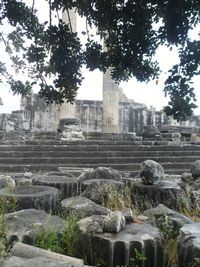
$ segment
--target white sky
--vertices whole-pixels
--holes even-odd
[[[121,83],[120,85],[123,89],[127,97],[133,99],[137,102],[144,103],[148,106],[154,106],[158,110],[162,109],[163,106],[167,105],[168,100],[164,96],[163,87],[164,89],[164,82],[167,77],[167,71],[173,64],[177,63],[178,58],[175,50],[169,51],[169,49],[165,47],[160,47],[157,52],[156,57],[160,63],[160,66],[163,72],[159,79],[158,84],[154,81],[147,83],[140,83],[133,79],[128,82]],[[80,89],[79,88],[77,99],[102,100],[102,74],[98,71],[90,72],[83,68],[83,74],[85,78]],[[0,113],[8,113],[19,108],[20,96],[13,96],[8,87],[0,83],[0,96],[2,99],[4,105],[0,107]],[[195,110],[195,114],[200,114],[200,93],[199,89],[200,85],[200,77],[195,77],[194,84],[197,101],[196,103],[199,107]],[[84,21],[79,19],[77,27],[79,31],[85,30],[85,25]],[[36,5],[39,4],[40,6],[44,4],[45,5],[45,1],[36,0]],[[45,6],[41,9],[41,17],[45,18],[44,17],[44,12]],[[198,29],[199,30],[195,31],[195,36],[200,30],[200,25]],[[0,56],[3,57],[3,54]]]

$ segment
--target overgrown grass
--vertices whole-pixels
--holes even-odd
[[[43,249],[50,250],[57,253],[63,254],[64,252],[62,245],[61,247],[61,242],[60,238],[62,238],[62,236],[58,236],[60,235],[54,231],[53,228],[49,227],[49,225],[45,225],[44,229],[41,232],[37,237],[35,240],[34,245],[34,246],[39,247]]]
[[[91,240],[89,235],[85,235],[78,229],[77,225],[78,217],[72,214],[66,218],[66,226],[62,233],[57,233],[47,223],[41,233],[36,239],[34,245],[44,249],[49,249],[54,252],[77,257],[82,258],[86,264],[93,264],[99,267],[106,266],[102,259],[97,258],[92,248]],[[110,186],[108,197],[105,201],[105,206],[112,210],[122,210],[128,207],[130,208],[134,208],[135,215],[140,215],[145,209],[155,207],[155,203],[145,199],[135,201],[134,205],[132,204],[131,189],[130,187],[125,187],[124,193],[120,194]],[[166,217],[159,227],[163,234],[164,238],[164,244],[166,259],[166,267],[178,267],[178,243],[177,238],[179,234],[179,230],[174,228],[174,227]],[[179,212],[195,221],[200,221],[200,200],[188,189],[178,197],[178,206],[177,208]],[[6,226],[5,215],[8,210],[13,212],[16,207],[16,201],[14,198],[0,197],[0,256],[1,258],[6,256],[8,251],[8,246],[6,238]],[[146,259],[144,255],[138,251],[135,250],[130,260],[130,264],[126,266],[122,265],[118,265],[115,267],[139,267]],[[189,267],[200,267],[200,258],[195,258]]]
[[[179,233],[179,229],[175,228],[171,221],[170,221],[168,216],[165,216],[164,220],[159,226],[159,227],[163,234],[164,238],[164,244],[165,262],[165,266],[168,267],[178,267],[178,240],[177,240]]]
[[[78,218],[74,215],[70,215],[67,219],[67,226],[65,230],[62,235],[62,245],[64,253],[65,254],[72,256],[74,256],[76,255],[80,257],[82,255],[79,255],[79,248],[81,241],[81,233],[77,226]]]
[[[60,233],[55,232],[52,226],[51,226],[46,222],[43,229],[39,235],[37,237],[34,243],[35,246],[45,249],[48,249],[54,252],[68,255],[73,256],[77,253],[76,248],[77,250],[77,244],[79,241],[79,234],[80,234],[76,225],[76,224],[78,220],[76,216],[74,215],[70,215],[67,219],[65,229]]]
[[[131,191],[129,187],[127,186],[125,187],[124,192],[119,194],[117,190],[113,190],[113,189],[112,185],[111,187],[108,187],[108,193],[109,191],[108,197],[106,201],[105,203],[104,201],[104,206],[105,206],[109,209],[113,211],[120,210],[122,210],[126,208],[133,208],[133,205],[131,199]]]
[[[5,215],[5,208],[6,202],[4,198],[0,198],[0,258],[5,257],[6,255],[7,242],[6,241],[6,232]]]
[[[82,258],[86,264],[93,264],[99,267],[106,266],[102,259],[97,259],[94,254],[95,254],[92,248],[91,240],[89,235],[85,235],[81,233],[77,226],[77,222],[79,218],[72,214],[66,218],[66,227],[61,235],[56,233],[51,229],[45,226],[44,232],[37,239],[35,245],[42,248],[51,250],[58,253]],[[166,260],[166,267],[178,267],[178,243],[177,238],[179,234],[179,230],[174,227],[167,216],[166,216],[165,220],[160,223],[159,227],[163,234],[164,238],[164,245]],[[179,204],[178,209],[179,212],[195,221],[200,221],[200,201],[191,197],[191,192],[186,192],[180,196],[177,202]],[[127,187],[124,192],[124,194],[120,194],[115,190],[110,189],[109,196],[106,200],[105,206],[112,210],[122,210],[128,207],[133,208],[131,194],[131,189]],[[137,200],[134,204],[134,213],[139,216],[145,209],[155,207],[155,203],[149,201]],[[141,266],[141,263],[146,260],[144,255],[136,251],[132,258],[131,256],[130,264],[126,266],[122,265],[118,265],[115,267],[137,267]],[[200,259],[197,257],[191,265],[186,267],[200,267]]]
[[[175,226],[170,222],[168,217],[166,216],[163,222],[158,226],[163,234],[164,238],[164,245],[166,261],[166,267],[179,267],[178,258],[178,243],[179,229],[175,228]],[[196,222],[200,222],[200,200],[198,195],[197,195],[188,188],[180,194],[176,200],[176,210],[183,215],[191,219]],[[148,200],[150,199],[145,199],[145,195],[143,198],[136,198],[134,202],[134,206],[135,222],[143,223],[137,220],[137,216],[142,214],[144,210],[149,209],[156,207],[158,203],[153,202]],[[200,258],[196,258],[191,264],[191,266],[186,267],[200,267]],[[129,192],[128,197],[130,201],[134,199],[131,198],[131,190],[129,187]],[[173,202],[174,196],[168,200]],[[118,203],[115,198],[113,202]]]
[[[10,211],[14,211],[16,207],[17,203],[15,198],[9,198],[5,196],[1,196],[0,199],[0,258],[2,258],[6,256],[8,252],[9,249],[6,236],[6,221],[5,216],[8,210]]]
[[[188,188],[186,188],[179,198],[178,201],[179,205],[178,207],[178,211],[187,217],[193,220],[193,221],[200,222],[200,194],[196,195],[198,194],[195,195],[195,191],[193,192]]]
[[[89,242],[87,242],[87,246],[85,246],[85,237],[83,233],[81,232],[77,226],[77,223],[79,219],[76,215],[72,214],[71,214],[67,217],[66,221],[66,225],[62,232],[63,233],[56,233],[53,228],[48,225],[48,222],[45,226],[43,230],[39,236],[38,236],[35,241],[33,245],[41,248],[50,250],[54,252],[74,257],[77,257],[82,259],[87,263],[89,259],[90,261],[91,252],[91,248]]]

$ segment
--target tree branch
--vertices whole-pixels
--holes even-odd
[[[32,15],[33,15],[35,3],[35,0],[33,0],[32,3]]]
[[[58,20],[59,21],[60,20],[59,15],[58,9],[57,11],[56,9]]]
[[[86,29],[88,40],[90,41],[89,31],[88,26],[88,21],[86,17]]]
[[[32,12],[31,20],[31,24],[33,20],[34,7],[35,5],[35,0],[33,0],[32,3],[31,14]]]
[[[51,0],[49,0],[49,23],[51,28],[52,22],[52,15],[51,4]]]
[[[12,60],[12,55],[8,49],[6,48],[9,47],[9,46],[4,37],[2,33],[0,33],[0,37],[1,37],[5,46],[6,50],[5,50],[8,54],[11,60]]]
[[[66,12],[67,10],[68,19],[70,27],[71,34],[73,31],[71,21],[70,14],[69,13],[69,9],[67,7]]]

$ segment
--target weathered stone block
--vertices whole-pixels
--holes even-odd
[[[44,210],[48,212],[52,212],[54,213],[58,211],[59,196],[59,192],[58,189],[52,187],[42,186],[38,186],[34,185],[36,186],[19,186],[9,190],[3,189],[0,190],[0,197],[6,197],[9,199],[15,200],[17,204],[16,208],[17,210],[24,209],[28,209],[32,208]]]
[[[93,180],[88,180],[83,182],[83,186],[87,188],[85,190],[82,194],[82,196],[86,197],[98,204],[103,205],[107,205],[110,199],[110,201],[115,201],[116,196],[119,199],[123,200],[124,197],[125,185],[123,182],[116,181],[116,180],[99,179],[95,179]]]
[[[199,266],[200,262],[200,223],[194,223],[192,224],[188,224],[183,226],[180,231],[179,244],[178,248],[179,254],[179,261],[180,267],[195,266]]]
[[[95,203],[87,198],[78,196],[79,197],[74,197],[68,198],[62,201],[61,204],[63,212],[67,214],[74,214],[80,218],[80,219],[94,215],[106,215],[110,213],[110,210]]]
[[[6,214],[5,218],[6,228],[6,233],[7,239],[9,243],[16,241],[24,242],[29,244],[33,244],[34,241],[37,237],[43,230],[48,228],[50,230],[48,231],[61,232],[65,229],[66,222],[58,217],[59,216],[52,216],[41,210],[31,209],[26,209],[28,210],[23,210],[7,214]]]
[[[132,186],[131,193],[131,197],[133,204],[138,204],[142,209],[146,209],[150,207],[155,207],[159,204],[161,203],[165,205],[170,208],[177,209],[178,209],[179,205],[179,200],[181,196],[182,191],[180,187],[174,182],[166,180],[163,180],[160,184],[150,185],[146,185],[141,182],[143,181],[134,182],[134,185]]]
[[[38,177],[36,174],[33,180],[33,184],[38,185],[48,186],[57,188],[58,190],[59,188],[60,195],[60,199],[64,199],[68,197],[77,196],[78,194],[79,188],[78,179],[74,177],[69,177],[61,175],[39,175]]]
[[[104,232],[117,233],[124,229],[126,221],[125,222],[125,218],[122,213],[123,212],[118,211],[114,211],[107,215],[103,222],[103,230]]]
[[[162,166],[158,163],[152,160],[145,160],[141,165],[140,173],[140,177],[141,177],[144,184],[148,185],[159,184],[163,178],[164,176],[164,170]]]
[[[191,167],[191,171],[193,179],[198,179],[200,176],[200,160],[198,160],[194,162]]]
[[[86,234],[86,241],[87,239],[87,235],[90,240],[93,258],[93,264],[101,262],[101,267],[113,267],[119,265],[124,265],[128,266],[131,262],[131,258],[136,259],[136,253],[140,253],[139,254],[143,260],[137,261],[138,266],[149,267],[164,267],[165,265],[163,242],[162,235],[158,229],[148,224],[139,224],[133,223],[126,226],[123,230],[118,233],[112,233]]]

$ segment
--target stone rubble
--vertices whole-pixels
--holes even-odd
[[[140,177],[141,177],[144,184],[148,185],[152,185],[159,184],[163,178],[164,176],[164,170],[162,166],[158,163],[152,160],[145,160],[141,165],[140,173]]]
[[[178,247],[179,261],[180,267],[190,266],[200,266],[200,223],[193,223],[191,224],[187,224],[183,226],[180,230],[179,244]]]
[[[65,227],[66,222],[59,217],[54,215],[53,216],[45,212],[45,211],[33,209],[25,209],[27,210],[22,210],[6,214],[5,216],[6,230],[6,235],[8,243],[11,243],[15,241],[26,242],[30,243],[28,244],[33,244],[34,241],[40,234],[44,229],[45,228],[58,233],[63,231]]]
[[[113,233],[117,233],[121,231],[125,228],[126,221],[124,216],[123,216],[122,212],[118,211],[113,211],[115,212],[112,212],[106,216],[103,222],[103,230],[104,232]]]
[[[22,258],[27,259],[36,259],[35,263],[36,262],[38,262],[37,259],[40,258],[48,259],[50,264],[51,260],[54,262],[56,261],[67,264],[67,265],[77,267],[83,267],[83,261],[80,259],[75,258],[64,255],[58,254],[48,250],[46,250],[32,246],[18,242],[16,243],[15,243],[11,250],[10,254],[13,256]],[[62,266],[64,267],[64,265],[60,265]],[[54,267],[54,266],[55,265],[51,266]]]
[[[194,180],[200,178],[200,160],[195,161],[192,165],[191,168],[191,170],[192,176]]]
[[[85,139],[82,128],[81,129],[81,124],[79,119],[75,118],[65,118],[67,119],[62,119],[60,120],[60,124],[58,132],[58,139],[62,141],[84,141]]]
[[[7,188],[14,188],[16,184],[15,183],[14,179],[10,178],[12,177],[8,175],[0,175],[0,189]]]
[[[86,189],[83,191],[81,195],[91,200],[96,203],[101,205],[106,206],[109,200],[111,200],[115,201],[114,198],[118,197],[119,199],[123,199],[125,188],[125,184],[122,182],[114,180],[102,179],[93,179],[95,180],[90,180],[84,182],[83,185],[86,185],[86,182],[88,182],[87,185]]]
[[[78,196],[76,197],[74,197],[68,198],[62,201],[61,204],[63,212],[68,215],[72,214],[76,216],[81,219],[82,218],[88,217],[94,215],[108,215],[110,212],[110,210],[97,204],[90,200],[84,197]]]
[[[191,224],[193,221],[187,217],[169,208],[162,204],[160,204],[155,208],[153,208],[145,210],[143,214],[145,216],[147,216],[150,222],[153,223],[158,227],[165,224],[166,226],[170,227],[176,231],[186,224]]]
[[[102,206],[107,204],[105,200],[110,198],[109,194],[116,194],[117,198],[122,200],[125,195],[125,184],[121,175],[118,171],[106,167],[100,167],[93,170],[85,171],[78,177],[68,177],[63,173],[59,174],[55,173],[44,174],[36,176],[31,173],[24,173],[23,175],[13,176],[0,175],[0,184],[5,180],[4,184],[12,186],[14,181],[15,188],[11,189],[20,192],[25,195],[31,190],[45,186],[32,186],[32,180],[35,184],[37,179],[47,182],[56,187],[60,183],[67,183],[72,180],[76,180],[76,182],[84,190],[80,196],[68,197],[61,201],[61,209],[64,214],[68,216],[72,214],[76,216],[80,219],[77,224],[80,231],[86,234],[85,239],[88,243],[88,236],[93,247],[93,252],[110,267],[120,263],[126,264],[130,263],[131,254],[131,248],[139,246],[145,254],[146,260],[143,264],[144,267],[164,267],[164,249],[163,236],[159,228],[167,222],[173,231],[180,232],[179,243],[179,257],[180,267],[185,267],[185,263],[189,264],[200,255],[200,224],[193,221],[180,213],[161,204],[155,207],[144,211],[143,215],[137,216],[134,215],[134,209],[129,208],[125,208],[120,211],[112,211]],[[11,257],[5,260],[1,266],[6,267],[81,267],[86,266],[80,260],[61,255],[48,251],[40,249],[20,243],[23,242],[30,244],[39,236],[45,228],[48,220],[48,226],[56,232],[61,233],[65,226],[65,221],[56,216],[52,216],[41,210],[32,209],[28,209],[6,214],[5,218],[7,227],[7,240],[9,244],[18,241],[14,246],[11,252]],[[160,164],[152,160],[147,160],[141,164],[140,178],[128,178],[132,181],[127,185],[140,190],[141,185],[143,192],[148,188],[149,195],[152,200],[155,195],[157,200],[162,201],[156,194],[162,191],[163,200],[167,200],[174,203],[176,197],[178,201],[179,194],[181,190],[189,189],[199,197],[199,178],[197,169],[191,173],[184,173],[180,176],[174,176],[164,175],[164,169]],[[131,191],[131,197],[136,197],[136,192]],[[168,195],[172,193],[176,191],[173,198]],[[60,210],[57,202],[56,211]],[[65,187],[58,187],[60,191]],[[76,192],[79,193],[77,186]]]
[[[20,257],[17,257],[13,256],[5,261],[2,266],[3,267],[82,267],[85,265],[76,265],[57,260],[58,259],[50,259],[43,257],[39,257],[28,259]]]
[[[133,223],[134,221],[134,214],[132,209],[130,208],[126,208],[122,210],[122,213],[125,218],[127,224],[128,223]]]
[[[98,180],[102,179],[111,180],[122,181],[122,176],[120,172],[119,171],[109,167],[110,168],[104,167],[97,167],[96,169],[89,171],[83,172],[83,174],[79,176],[79,179],[80,183],[87,180],[100,179]]]

